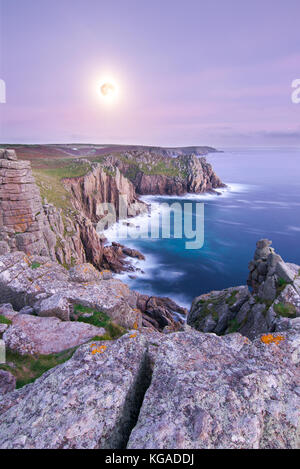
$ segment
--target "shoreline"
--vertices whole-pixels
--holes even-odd
[[[114,273],[113,276],[127,284],[129,288],[151,296],[163,296],[158,292],[153,291],[151,287],[151,279],[159,272],[163,271],[163,265],[159,260],[159,255],[145,253],[138,244],[138,241],[142,239],[141,235],[136,238],[131,237],[123,238],[118,236],[124,229],[130,233],[136,231],[137,227],[141,227],[141,234],[149,231],[149,223],[154,217],[158,217],[158,223],[160,223],[163,210],[162,203],[174,200],[181,202],[187,201],[191,202],[203,202],[213,200],[218,200],[222,197],[227,197],[236,192],[243,192],[247,190],[246,184],[227,183],[225,188],[219,188],[220,194],[207,192],[198,194],[188,193],[181,195],[143,195],[138,198],[149,205],[149,211],[139,215],[119,220],[103,232],[108,243],[116,242],[137,250],[145,256],[145,260],[141,260],[136,258],[130,258],[130,264],[136,269],[133,271],[124,271],[120,273]],[[185,298],[185,293],[177,295],[171,294],[162,295],[170,298],[181,306],[190,309],[191,302]],[[149,288],[140,290],[136,284],[139,279],[149,280]],[[168,277],[177,278],[185,274],[181,271],[168,272]],[[151,241],[151,237],[147,236],[148,242]],[[159,238],[154,238],[154,242],[159,240]]]

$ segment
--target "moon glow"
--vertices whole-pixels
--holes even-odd
[[[106,98],[110,98],[114,96],[116,92],[116,88],[115,87],[112,83],[107,82],[103,84],[102,84],[100,88],[102,96]]]

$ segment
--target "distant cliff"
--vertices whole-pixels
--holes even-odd
[[[125,152],[118,156],[113,155],[105,158],[102,164],[111,170],[116,167],[131,180],[138,194],[181,195],[187,193],[195,193],[212,192],[225,186],[213,170],[212,166],[208,163],[204,157],[199,158],[194,154],[183,154],[174,158],[172,157],[163,156],[159,153],[144,151],[135,151],[133,152]]]
[[[72,159],[56,159],[56,154],[51,145],[44,158],[36,158],[36,148],[32,147],[33,155],[30,161],[18,160],[16,153],[13,149],[0,149],[0,255],[16,251],[22,251],[29,255],[34,254],[48,256],[66,266],[89,262],[99,269],[108,269],[118,272],[130,268],[125,256],[141,257],[139,253],[133,252],[119,245],[106,246],[96,233],[96,225],[105,215],[105,209],[101,204],[112,203],[119,219],[119,195],[126,195],[128,206],[128,216],[134,216],[147,210],[147,206],[139,199],[137,194],[168,194],[201,193],[207,191],[214,191],[224,185],[204,158],[192,154],[173,157],[155,149],[126,151],[110,155]],[[35,170],[33,175],[31,165],[31,160]]]
[[[99,269],[108,268],[118,272],[126,268],[125,255],[121,249],[115,246],[104,246],[95,229],[95,224],[104,214],[97,214],[98,203],[106,201],[118,204],[118,194],[128,194],[129,207],[138,211],[146,210],[146,205],[138,201],[135,195],[135,191],[130,181],[119,173],[115,177],[107,175],[98,165],[91,167],[86,176],[65,180],[64,183],[71,194],[72,207],[63,209],[45,200],[43,204],[39,189],[32,174],[30,161],[19,161],[14,150],[0,150],[0,255],[16,251],[22,251],[29,255],[36,254],[49,257],[53,260],[57,260],[62,264],[68,266],[88,261]]]

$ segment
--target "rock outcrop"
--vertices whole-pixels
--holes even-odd
[[[27,256],[21,252],[15,252],[4,256],[0,256],[0,297],[2,302],[9,305],[0,306],[0,314],[5,314],[10,319],[16,315],[9,303],[18,311],[27,306],[31,307],[34,313],[42,317],[54,317],[66,321],[72,320],[73,307],[77,304],[92,308],[105,313],[114,321],[127,329],[133,328],[135,322],[139,328],[145,326],[162,331],[167,326],[175,331],[182,326],[184,320],[180,317],[175,319],[174,313],[184,315],[188,312],[167,298],[149,297],[130,290],[128,286],[117,279],[112,278],[109,271],[98,272],[91,264],[78,265],[68,271],[61,265],[46,257],[34,256]]]
[[[15,390],[16,386],[16,379],[13,374],[8,371],[7,371],[0,369],[0,396],[6,394]]]
[[[300,396],[297,386],[297,365],[299,358],[295,353],[299,347],[299,332],[291,330],[290,334],[273,335],[274,342],[267,343],[264,336],[252,343],[240,334],[231,334],[222,338],[212,334],[203,334],[196,331],[189,331],[169,335],[158,350],[151,383],[144,398],[137,423],[130,436],[127,449],[192,449],[297,448],[299,444]]]
[[[56,353],[75,347],[84,343],[96,336],[103,336],[105,333],[105,329],[81,322],[62,321],[54,317],[40,317],[18,314],[12,320],[12,324],[3,335],[3,339],[7,348],[21,355],[36,355],[34,354],[44,355]]]
[[[252,288],[252,292],[244,285],[202,295],[194,299],[192,306],[187,318],[187,323],[198,330],[206,332],[213,332],[219,335],[237,331],[251,339],[264,332],[272,332],[282,328],[287,319],[300,316],[300,266],[284,262],[282,258],[271,247],[271,241],[263,239],[257,242],[257,247],[253,259],[249,264],[250,275],[249,273],[248,285]]]
[[[167,335],[149,332],[123,336],[115,342],[107,342],[98,353],[92,354],[90,344],[82,345],[68,361],[51,369],[33,383],[3,396],[0,402],[0,448],[28,449],[33,448],[65,449],[70,448],[96,449],[100,448],[159,449],[229,448],[233,449],[282,448],[299,448],[300,397],[298,377],[300,324],[298,318],[290,321],[289,329],[281,333],[259,337],[252,343],[240,334],[231,334],[223,337],[202,333],[187,327],[185,331]]]
[[[110,170],[117,167],[131,180],[138,194],[169,195],[181,195],[187,193],[194,193],[213,192],[217,189],[225,186],[213,170],[212,166],[208,163],[204,157],[199,158],[194,154],[186,154],[178,156],[174,158],[165,156],[159,153],[143,151],[133,151],[124,153],[119,157],[113,156],[105,158],[103,164],[107,166]]]
[[[119,195],[127,196],[128,208],[128,216],[133,216],[147,210],[147,205],[139,201],[135,194],[135,190],[131,182],[127,179],[116,169],[114,176],[107,174],[99,164],[90,165],[90,170],[87,175],[80,178],[68,178],[62,182],[72,195],[71,201],[74,210],[63,211],[47,201],[43,204],[38,187],[33,176],[30,161],[19,161],[14,150],[0,150],[0,255],[10,252],[22,251],[30,255],[36,255],[48,256],[53,260],[57,259],[61,264],[70,266],[79,263],[90,262],[99,269],[106,268],[119,272],[128,268],[129,264],[124,258],[128,255],[124,253],[119,254],[113,247],[104,245],[104,241],[100,239],[96,231],[96,224],[105,214],[103,203],[111,203],[115,206],[117,218],[119,215]]]
[[[39,191],[32,174],[30,162],[26,161],[18,161],[14,150],[4,150],[0,149],[0,254],[4,254],[16,250],[23,251],[29,254],[33,254],[48,255],[54,258],[54,248],[56,241],[55,236],[51,230],[44,213]]]
[[[104,216],[107,209],[103,204],[113,204],[118,220],[120,215],[120,210],[119,201],[120,196],[125,197],[128,207],[127,217],[134,216],[147,211],[147,205],[139,200],[136,195],[134,186],[127,178],[122,175],[117,167],[113,169],[113,171],[110,175],[99,163],[91,165],[91,170],[85,176],[74,178],[67,178],[63,180],[64,186],[71,192],[74,207],[82,214],[96,224]]]

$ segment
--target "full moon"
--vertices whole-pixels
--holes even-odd
[[[102,84],[100,88],[102,96],[105,97],[110,98],[114,96],[116,92],[116,88],[115,87],[112,83],[107,82],[103,84]]]

